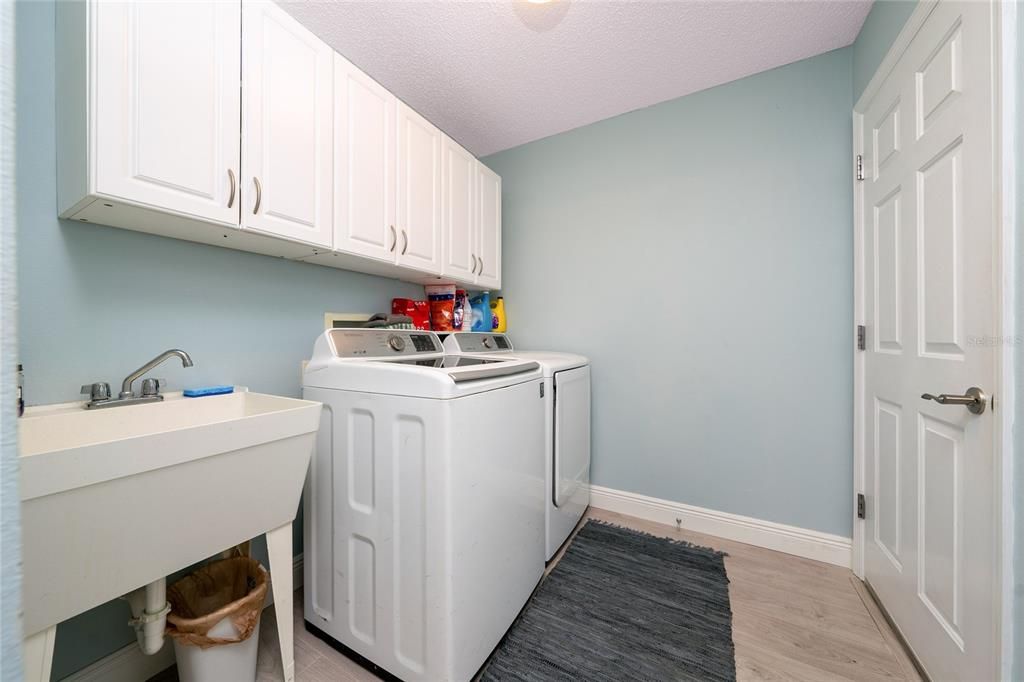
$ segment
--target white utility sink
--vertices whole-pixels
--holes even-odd
[[[26,678],[31,679],[33,646],[43,648],[38,664],[49,668],[54,626],[60,622],[266,532],[275,601],[288,624],[280,629],[286,679],[291,679],[291,531],[320,421],[321,405],[315,402],[240,391],[231,394],[194,398],[169,393],[162,402],[85,411],[82,403],[30,408],[19,421],[22,513],[24,633],[37,638],[26,643]]]

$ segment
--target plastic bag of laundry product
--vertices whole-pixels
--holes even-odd
[[[453,332],[453,326],[456,290],[455,285],[428,285],[424,287],[428,298],[430,310],[430,328],[436,332]]]
[[[268,589],[268,572],[254,559],[242,556],[212,562],[172,584],[167,590],[167,598],[171,605],[166,633],[180,643],[206,648],[237,643],[249,638],[257,626]],[[238,637],[216,637],[208,635],[209,631],[226,618],[230,618],[238,632]]]

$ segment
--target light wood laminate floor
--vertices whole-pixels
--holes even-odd
[[[587,516],[656,535],[680,539],[727,552],[726,567],[730,583],[737,680],[790,680],[814,682],[825,680],[920,680],[903,649],[861,583],[847,569],[702,534],[687,531],[593,508]],[[300,682],[363,682],[377,678],[303,629],[300,594],[296,596],[295,639],[296,678]],[[258,682],[282,679],[273,612],[264,612],[261,626]],[[154,678],[163,682],[177,678],[166,673]]]

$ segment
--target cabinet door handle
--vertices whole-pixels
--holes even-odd
[[[405,229],[402,230],[403,243],[403,247],[401,252],[402,256],[406,254],[408,246],[408,240],[407,233]]]
[[[236,178],[233,171],[230,167],[227,171],[229,178],[230,186],[230,190],[229,199],[227,205],[228,209],[232,207],[235,199],[236,193]]]
[[[260,207],[261,201],[262,189],[261,184],[257,177],[253,178],[256,190],[256,199],[253,211],[254,215],[258,213]]]
[[[389,225],[392,235],[392,243],[389,248],[389,252],[394,252],[397,244],[397,233],[396,229],[394,225]]]
[[[481,275],[483,274],[484,266],[484,261],[482,257],[479,257],[479,270],[476,274]]]
[[[472,262],[471,273],[475,274],[476,273],[477,265],[477,258],[475,254],[471,254]]]

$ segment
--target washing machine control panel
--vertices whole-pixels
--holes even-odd
[[[383,329],[334,329],[328,331],[333,349],[336,357],[391,357],[415,355],[425,353],[439,353],[442,349],[440,341],[433,332]]]
[[[453,333],[450,338],[454,339],[458,346],[458,350],[462,353],[488,353],[513,350],[513,346],[507,335],[500,333],[472,332]]]

